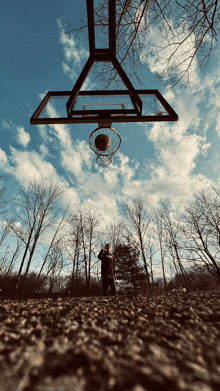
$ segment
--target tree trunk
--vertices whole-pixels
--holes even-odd
[[[143,260],[144,266],[146,273],[147,282],[150,293],[151,291],[151,286],[149,277],[149,273],[146,259],[145,254],[145,252],[143,246],[143,242],[142,235],[139,229],[138,235],[139,233],[139,238],[141,247],[141,251]]]
[[[8,246],[6,250],[4,258],[2,264],[0,268],[0,274],[2,270],[4,266],[4,265],[8,250],[9,246]]]
[[[25,251],[22,259],[20,267],[16,281],[15,287],[15,291],[17,290],[19,282],[21,275],[21,274],[25,260],[27,252],[29,248],[31,240],[34,227],[33,227],[31,231],[28,239],[28,243],[26,245]]]

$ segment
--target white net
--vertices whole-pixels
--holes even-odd
[[[111,164],[112,162],[112,155],[110,156],[111,155],[106,156],[98,155],[96,159],[97,164],[99,164],[101,166],[107,166]]]

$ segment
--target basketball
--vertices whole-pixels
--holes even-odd
[[[95,144],[96,148],[100,151],[105,151],[109,149],[111,145],[111,141],[109,137],[105,134],[101,134],[97,136],[95,140]]]

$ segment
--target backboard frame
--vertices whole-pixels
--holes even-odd
[[[42,118],[41,115],[50,101],[52,97],[67,97],[67,101],[73,91],[49,91],[45,96],[35,112],[30,119],[30,123],[35,125],[50,124],[63,124],[98,123],[101,121],[102,124],[109,123],[138,122],[151,122],[174,121],[178,121],[178,115],[164,98],[159,91],[155,89],[149,90],[136,90],[137,95],[155,95],[168,115],[143,115],[134,109],[108,110],[92,110],[93,115],[85,115],[85,110],[72,111],[73,114],[66,117],[46,118],[47,117]],[[125,95],[130,96],[129,90],[108,90],[110,91],[99,90],[95,91],[79,91],[78,96],[109,96],[118,95],[116,96]],[[81,115],[81,117],[75,117],[75,115]],[[134,117],[130,115],[134,113]]]
[[[86,0],[87,4],[87,12],[89,41],[90,55],[75,84],[72,91],[49,91],[44,98],[31,118],[29,123],[39,125],[43,124],[100,123],[106,127],[113,122],[145,122],[168,121],[178,121],[178,116],[176,113],[160,93],[158,90],[136,90],[129,79],[116,57],[116,0],[108,0],[108,29],[109,41],[105,48],[97,48],[95,40],[94,2],[95,0]],[[110,62],[113,66],[127,89],[119,91],[113,90],[106,91],[102,90],[96,91],[80,91],[94,63],[97,62]],[[121,95],[128,95],[132,104],[126,108],[118,110],[116,109],[101,110],[95,109],[90,111],[91,115],[85,115],[85,110],[78,110],[77,98],[83,96],[102,96]],[[41,116],[46,106],[53,97],[67,97],[66,108],[67,117],[43,118]],[[156,112],[151,115],[143,115],[143,102],[139,96],[145,94],[154,94],[168,115],[162,115],[165,111]],[[88,100],[84,102],[87,104]]]

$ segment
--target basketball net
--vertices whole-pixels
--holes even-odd
[[[112,155],[105,156],[99,155],[98,155],[96,159],[97,164],[99,164],[101,166],[107,166],[111,164],[112,162]]]

